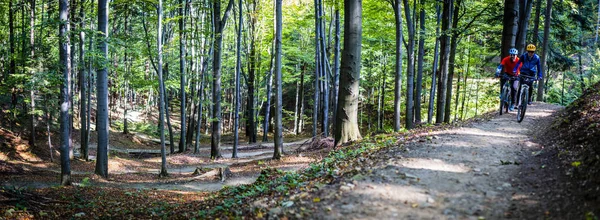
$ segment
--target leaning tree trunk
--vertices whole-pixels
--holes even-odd
[[[340,89],[339,93],[335,133],[335,147],[347,142],[361,139],[360,132],[358,126],[358,107],[361,54],[362,30],[362,0],[344,0],[344,50],[342,53],[342,59],[340,71]]]
[[[552,6],[553,0],[547,0],[546,8],[545,21],[544,31],[543,46],[542,55],[540,60],[541,64],[541,70],[537,70],[543,73],[546,68],[547,57],[549,50],[548,44],[549,38],[551,21],[552,11]],[[544,82],[543,80],[539,80],[536,100],[539,101],[543,101],[544,93]],[[544,76],[547,77],[549,76]]]
[[[108,145],[109,127],[108,110],[109,112],[108,103],[108,81],[106,65],[99,65],[97,72],[97,79],[96,81],[97,91],[96,128],[98,137],[97,144],[97,153],[95,173],[105,178],[108,178]],[[108,37],[108,21],[109,9],[107,0],[98,0],[98,23],[99,41],[98,48],[101,52],[101,63],[106,63],[108,58],[108,47],[106,38]]]
[[[281,58],[282,48],[282,0],[276,0],[275,3],[275,91],[275,108],[276,108],[274,116],[275,120],[274,125],[274,152],[273,159],[281,159],[281,154],[280,150],[283,147],[282,126],[282,70],[281,72],[282,64]]]
[[[402,18],[400,0],[390,0],[391,4],[393,8],[395,19],[395,34],[396,32],[395,41],[395,50],[396,55],[395,66],[395,78],[394,105],[394,131],[398,132],[401,127],[400,117],[401,119],[401,98],[402,76],[402,42],[403,38],[402,23]]]
[[[71,92],[69,86],[71,82],[71,77],[70,73],[71,69],[69,39],[68,32],[69,34],[69,4],[67,0],[59,0],[60,22],[59,28],[60,58],[60,65],[63,76],[63,84],[61,88],[61,102],[60,111],[61,121],[60,125],[61,137],[61,185],[71,185],[71,176],[69,150],[71,146],[70,131],[70,114],[69,99]]]

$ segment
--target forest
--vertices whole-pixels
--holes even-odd
[[[526,46],[533,43],[540,58],[542,78],[534,83],[534,104],[523,124],[509,124],[510,128],[527,127],[531,133],[544,129],[545,112],[560,111],[593,91],[600,78],[600,49],[598,41],[600,22],[600,1],[590,0],[343,0],[274,0],[111,0],[0,0],[0,169],[3,180],[0,201],[0,214],[10,218],[16,213],[44,218],[61,195],[77,192],[70,201],[96,193],[93,187],[116,198],[143,194],[140,190],[158,190],[160,196],[136,200],[164,201],[173,196],[186,203],[179,212],[172,203],[150,212],[138,210],[130,204],[123,207],[124,212],[99,211],[94,215],[108,217],[146,217],[207,218],[251,216],[255,218],[286,216],[293,218],[318,218],[333,215],[331,208],[311,216],[302,209],[273,210],[274,206],[288,208],[302,204],[292,199],[228,212],[232,206],[215,204],[230,199],[242,207],[248,198],[262,198],[271,192],[294,197],[291,192],[314,187],[324,193],[319,181],[340,184],[353,190],[358,183],[333,181],[348,171],[351,179],[365,168],[349,168],[362,164],[378,164],[367,157],[394,146],[406,146],[421,133],[441,131],[496,117],[500,80],[493,76],[496,68],[512,47],[524,55]],[[51,213],[50,218],[82,217],[96,206],[76,207],[72,204]],[[174,193],[160,190],[193,181],[200,181],[193,195]],[[421,140],[426,143],[443,141],[434,135]],[[245,184],[267,187],[255,193]],[[312,206],[322,200],[310,193]],[[484,212],[475,215],[498,217],[494,212]],[[592,118],[588,128],[598,128]],[[366,214],[364,218],[377,218],[377,214]],[[49,187],[67,186],[56,191]],[[15,187],[23,183],[28,189]]]

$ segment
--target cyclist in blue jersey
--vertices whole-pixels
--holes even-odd
[[[513,72],[518,72],[527,76],[534,77],[536,81],[538,80],[542,80],[543,76],[543,72],[542,72],[540,60],[539,56],[535,53],[536,49],[535,45],[529,44],[526,48],[527,53],[521,55],[518,62],[514,68]],[[532,81],[527,82],[525,81],[523,82],[529,85],[529,95],[528,100],[531,104],[531,98],[533,90]]]

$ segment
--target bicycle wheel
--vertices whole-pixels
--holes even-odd
[[[505,84],[503,87],[500,99],[500,107],[499,114],[501,115],[503,114],[503,110],[506,112],[508,112],[509,105],[508,100],[509,100],[508,95],[510,91]]]
[[[521,100],[521,105],[518,110],[517,117],[518,122],[521,123],[524,118],[527,107],[528,101],[528,89],[523,89],[523,90],[521,93],[520,102]]]

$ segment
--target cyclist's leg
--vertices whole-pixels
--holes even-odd
[[[501,95],[503,91],[503,87],[506,81],[506,79],[504,77],[500,76],[500,95]]]
[[[529,103],[532,102],[533,86],[533,81],[529,81],[527,84],[529,85],[529,89],[528,94],[529,95],[528,100]]]
[[[514,104],[517,99],[516,97],[519,83],[518,80],[511,80],[511,103]]]

